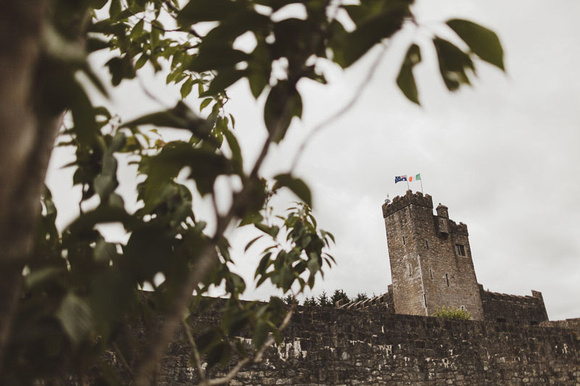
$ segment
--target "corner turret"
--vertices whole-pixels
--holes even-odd
[[[449,233],[449,219],[448,208],[440,203],[439,204],[436,209],[438,222],[437,221],[438,226],[438,230],[439,234],[443,236],[447,236]]]

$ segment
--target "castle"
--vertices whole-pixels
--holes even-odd
[[[549,322],[541,293],[532,290],[532,296],[518,296],[488,292],[477,282],[466,225],[449,220],[448,208],[440,204],[434,210],[431,196],[408,191],[404,195],[382,205],[385,222],[393,283],[384,295],[362,301],[343,304],[335,308],[315,307],[298,307],[280,345],[266,350],[262,362],[248,366],[238,374],[232,385],[282,384],[295,385],[490,385],[526,385],[551,384],[575,386],[580,384],[580,318]],[[188,385],[198,379],[189,359],[190,351],[182,329],[163,363],[158,381],[164,385]],[[472,320],[454,320],[430,317],[441,306],[464,308],[472,314]],[[219,321],[219,299],[215,299],[218,303],[205,314],[190,315],[192,324],[201,327]],[[211,375],[224,376],[225,370],[216,368]]]
[[[446,206],[439,204],[433,213],[433,204],[431,196],[408,190],[404,196],[398,196],[391,203],[388,199],[382,207],[391,267],[392,285],[388,285],[388,292],[382,296],[358,303],[352,302],[339,307],[344,308],[363,308],[383,303],[390,312],[400,314],[430,316],[443,307],[457,308],[467,310],[473,320],[505,322],[533,325],[549,321],[541,292],[532,291],[532,296],[519,296],[496,293],[485,290],[482,285],[478,284],[472,257],[467,226],[462,223],[457,224],[449,218],[449,212]]]

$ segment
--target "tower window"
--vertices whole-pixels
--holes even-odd
[[[426,249],[429,249],[429,244],[428,240],[425,240],[425,243]]]
[[[446,272],[445,277],[447,286],[449,287],[450,285],[449,277],[447,273]]]
[[[402,236],[402,239],[403,245],[407,245],[406,244],[405,236]]]
[[[408,271],[409,276],[412,276],[412,273],[411,266],[412,265],[408,264],[407,263]]]
[[[430,269],[430,276],[432,280],[434,277],[433,271],[434,270]]]
[[[460,256],[466,256],[465,247],[464,245],[460,244],[455,244],[455,250],[457,255]]]

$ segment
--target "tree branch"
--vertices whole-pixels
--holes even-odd
[[[148,349],[144,354],[135,372],[134,385],[139,386],[145,386],[151,384],[155,370],[160,362],[182,319],[184,311],[189,303],[193,292],[199,283],[211,270],[218,260],[216,248],[224,233],[233,221],[252,202],[255,185],[258,181],[259,172],[267,155],[274,138],[279,138],[281,132],[286,129],[283,125],[285,114],[290,114],[288,102],[288,96],[283,102],[284,107],[277,122],[269,134],[262,147],[259,155],[240,193],[235,195],[232,203],[226,215],[218,217],[216,230],[210,242],[203,249],[187,280],[171,306],[160,327],[159,331],[153,337],[147,345]],[[288,83],[294,88],[299,79],[303,76],[302,72],[308,56],[298,59],[303,64],[295,67],[296,73],[288,74]],[[316,36],[319,40],[322,36]]]
[[[205,372],[201,364],[201,357],[194,339],[191,333],[190,328],[186,321],[182,321],[183,325],[186,332],[186,334],[191,345],[197,372],[198,372],[201,383],[205,382]]]
[[[162,358],[182,319],[184,311],[189,303],[193,292],[199,283],[211,270],[218,260],[216,246],[227,228],[234,219],[236,213],[250,201],[255,179],[249,178],[240,193],[234,201],[226,215],[221,217],[214,235],[210,242],[204,247],[186,282],[170,307],[162,322],[159,330],[145,346],[149,348],[144,354],[135,372],[134,385],[139,386],[150,385],[153,379],[154,372]],[[260,155],[255,163],[250,176],[256,177],[265,159],[271,144],[271,139],[269,136],[263,145]]]
[[[207,386],[214,385],[220,385],[228,383],[232,381],[233,379],[244,366],[251,363],[255,363],[260,362],[266,350],[276,342],[274,338],[271,334],[269,337],[256,352],[253,357],[249,358],[245,358],[237,363],[235,367],[225,376],[221,378],[206,381],[199,384],[202,385]],[[283,331],[288,325],[291,319],[296,304],[293,304],[291,309],[289,310],[279,328],[279,331]]]

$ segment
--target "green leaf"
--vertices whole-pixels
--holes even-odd
[[[86,42],[87,40],[86,46],[87,52],[91,53],[97,51],[108,48],[111,46],[110,42],[106,40],[104,40],[95,36],[88,36]]]
[[[100,197],[102,201],[105,201],[108,196],[117,188],[119,184],[116,177],[117,166],[117,162],[115,158],[111,152],[106,152],[103,157],[103,161],[102,172],[95,178],[94,183],[94,188],[97,193]]]
[[[113,260],[117,254],[116,248],[114,244],[108,243],[102,239],[98,240],[94,249],[94,258],[97,263],[109,264],[109,262]]]
[[[249,31],[257,31],[260,35],[270,27],[271,21],[269,17],[256,12],[252,7],[244,6],[240,7],[240,2],[237,3],[238,9],[234,12],[228,15],[222,19],[217,27],[212,29],[204,36],[200,45],[200,50],[204,50],[206,46],[221,45],[227,45],[231,47],[236,38]]]
[[[221,333],[217,327],[213,327],[195,339],[197,345],[200,353],[204,353],[208,351],[213,347],[220,343],[222,339]]]
[[[147,52],[143,52],[135,64],[135,69],[137,70],[141,68],[146,64],[149,59],[149,56],[145,53]]]
[[[319,256],[311,255],[309,260],[308,261],[307,265],[308,269],[312,274],[316,274],[321,268],[320,260],[321,262],[321,260]]]
[[[294,116],[301,117],[302,113],[302,100],[300,95],[294,86],[290,85],[287,81],[281,81],[271,89],[265,104],[264,111],[264,120],[267,128],[272,138],[273,142],[278,143],[283,139]]]
[[[75,83],[73,94],[73,99],[71,102],[71,111],[73,116],[73,120],[79,141],[84,144],[88,144],[92,143],[97,133],[97,126],[95,118],[94,110],[89,98],[82,87]]]
[[[112,83],[115,87],[119,85],[123,79],[132,79],[136,77],[136,73],[132,61],[128,55],[125,55],[121,57],[114,57],[109,60],[106,64],[112,77]]]
[[[32,290],[39,286],[42,286],[44,283],[52,281],[55,278],[59,276],[67,270],[62,267],[49,266],[33,271],[24,277],[24,284],[27,290]]]
[[[156,273],[165,270],[170,259],[172,248],[172,241],[166,230],[156,225],[151,225],[135,231],[134,230],[125,248],[125,258],[132,274],[135,279],[141,284],[145,281],[152,282]]]
[[[191,92],[193,87],[194,81],[194,79],[190,77],[184,82],[180,89],[180,91],[182,99],[185,99]]]
[[[232,153],[232,159],[234,162],[235,172],[239,174],[243,174],[243,158],[240,146],[238,141],[234,134],[230,129],[224,130],[224,135]]]
[[[104,272],[95,275],[89,298],[97,323],[102,324],[114,323],[124,315],[128,314],[137,301],[137,296],[138,292],[126,272],[119,270],[112,270]]]
[[[96,224],[113,223],[118,222],[123,224],[127,228],[131,228],[137,221],[135,218],[127,213],[124,209],[125,208],[100,206],[91,211],[83,213],[83,215],[79,217],[67,227],[67,232],[69,236],[66,244],[63,239],[64,246],[73,245],[80,235],[93,229]]]
[[[237,2],[233,2],[229,0],[213,0],[209,1],[205,0],[190,0],[187,4],[180,12],[177,17],[178,22],[184,27],[188,27],[193,24],[206,21],[216,21],[224,19],[233,13],[239,10],[242,6]]]
[[[91,3],[91,7],[95,8],[96,9],[100,9],[109,1],[107,0],[92,0]]]
[[[264,236],[260,235],[253,239],[249,242],[247,244],[244,250],[244,252],[247,252],[250,247],[257,241]]]
[[[140,21],[136,23],[134,27],[132,29],[130,34],[131,38],[135,40],[139,38],[139,36],[143,34],[144,28],[144,19],[141,19]]]
[[[305,1],[303,0],[255,0],[256,5],[257,4],[264,5],[270,7],[274,11],[276,11],[285,6],[289,4],[298,3],[302,3]]]
[[[258,42],[257,46],[251,54],[251,58],[248,62],[247,78],[249,83],[252,94],[256,99],[260,96],[265,87],[268,86],[270,78],[272,58],[266,42],[262,40]]]
[[[467,71],[476,71],[470,56],[448,41],[435,36],[433,40],[437,53],[439,64],[440,72],[446,86],[451,91],[455,91],[463,84],[471,85]]]
[[[74,344],[76,345],[80,343],[86,338],[92,330],[94,325],[94,321],[92,311],[85,301],[72,293],[68,293],[64,298],[56,314],[57,318],[59,319],[64,330]]]
[[[128,1],[129,10],[134,14],[139,13],[145,11],[147,1],[145,0],[130,0],[132,1]]]
[[[230,359],[232,354],[232,350],[230,345],[226,342],[220,342],[209,350],[207,354],[207,363],[209,368],[210,368],[218,363],[222,365],[227,365]]]
[[[447,25],[469,46],[470,50],[483,60],[505,71],[503,56],[503,49],[499,39],[496,33],[480,25],[467,20],[457,19],[447,20]]]
[[[81,67],[81,71],[85,74],[96,88],[100,91],[103,96],[108,97],[109,95],[107,90],[103,84],[100,79],[93,70],[87,62],[86,64],[85,64]]]
[[[272,262],[270,259],[272,255],[272,253],[271,252],[267,252],[261,259],[255,272],[254,279],[259,278],[257,277],[261,276],[261,281],[260,281],[256,284],[256,288],[260,286],[263,281],[267,279],[266,271],[271,264]]]
[[[230,283],[232,288],[226,287],[228,291],[228,292],[233,293],[235,290],[238,294],[242,294],[246,290],[246,286],[245,282],[242,277],[234,273],[230,273],[229,277],[230,279]]]
[[[274,191],[282,187],[287,187],[299,198],[308,206],[312,206],[312,198],[310,189],[306,183],[302,180],[298,178],[294,177],[288,173],[280,174],[274,177],[276,181],[273,188]]]
[[[417,104],[420,105],[418,97],[418,92],[413,73],[414,66],[421,62],[421,55],[419,46],[413,43],[407,52],[399,73],[397,77],[397,85],[408,99]]]
[[[402,28],[403,23],[405,19],[409,14],[409,2],[401,0],[397,0],[389,2],[382,2],[388,4],[386,7],[368,17],[361,17],[356,29],[348,34],[337,22],[332,28],[330,45],[334,52],[334,61],[344,68],[351,66],[369,51],[373,47],[384,39],[389,38]]]
[[[280,229],[279,227],[275,225],[271,226],[261,223],[254,223],[255,227],[265,233],[269,235],[273,238],[276,238],[278,234]]]
[[[46,213],[44,216],[47,220],[54,224],[56,220],[57,214],[57,209],[54,203],[51,192],[48,187],[44,184],[41,196],[41,201],[43,204]]]
[[[252,342],[255,348],[260,348],[266,341],[267,340],[270,329],[268,325],[264,320],[260,319],[256,324],[255,328],[254,329],[253,340]]]
[[[209,123],[204,119],[195,114],[184,102],[178,102],[174,108],[167,110],[149,114],[123,124],[121,127],[129,127],[145,125],[153,125],[157,127],[166,127],[171,128],[186,129],[190,131],[200,138],[205,138],[211,128]]]
[[[246,71],[231,69],[233,68],[225,68],[219,71],[212,81],[209,88],[204,93],[199,96],[201,97],[211,96],[225,91],[229,87],[243,77],[246,73]]]
[[[109,148],[109,152],[110,151],[112,155],[114,152],[118,152],[122,150],[125,146],[127,141],[127,139],[124,133],[119,131],[120,132],[117,132],[115,136],[114,136]]]
[[[214,99],[212,98],[205,98],[200,105],[200,109],[199,107],[200,112],[208,106]]]
[[[109,13],[111,18],[114,19],[120,14],[121,10],[121,0],[111,0],[111,4],[109,9]]]
[[[227,44],[220,43],[220,44],[200,46],[197,56],[193,59],[188,68],[190,70],[196,72],[203,72],[228,68],[234,68],[234,66],[240,62],[247,61],[250,55],[242,51],[233,49]]]
[[[141,172],[145,171],[148,177],[146,183],[146,189],[142,197],[147,205],[154,201],[165,183],[176,177],[180,170],[185,167],[189,166],[191,170],[189,178],[195,180],[197,188],[201,195],[206,195],[212,191],[214,183],[218,176],[233,173],[231,161],[207,147],[195,148],[189,143],[180,141],[175,141],[166,144],[160,153],[156,156],[144,158],[140,167]]]

